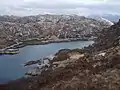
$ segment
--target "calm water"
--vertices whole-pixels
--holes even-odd
[[[87,46],[93,43],[93,41],[77,41],[73,42],[69,42],[59,43],[55,43],[44,45],[39,45],[27,46],[23,48],[20,49],[20,53],[16,55],[4,55],[0,56],[0,83],[5,83],[11,80],[14,80],[19,78],[23,76],[24,76],[25,71],[29,70],[28,69],[28,68],[23,67],[23,64],[28,61],[33,60],[37,60],[44,57],[51,55],[54,55],[57,51],[61,49],[65,49],[65,48],[67,49],[82,48],[85,46]]]

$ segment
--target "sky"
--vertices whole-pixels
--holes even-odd
[[[9,15],[26,16],[30,15],[45,14],[75,14],[83,16],[94,15],[112,14],[119,15],[120,13],[120,0],[0,0],[0,14],[3,15]]]

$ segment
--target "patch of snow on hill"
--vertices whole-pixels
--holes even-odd
[[[105,19],[106,18],[101,17],[101,21],[102,20],[110,24],[111,25],[115,24],[109,20]]]

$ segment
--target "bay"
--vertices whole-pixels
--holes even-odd
[[[30,68],[26,68],[22,65],[26,62],[33,60],[38,60],[45,57],[50,55],[54,55],[58,50],[63,49],[69,49],[82,48],[86,46],[90,45],[94,43],[93,41],[76,41],[72,42],[66,42],[58,43],[54,43],[43,45],[36,45],[28,46],[21,48],[20,49],[20,53],[15,55],[1,55],[0,58],[0,83],[6,83],[10,81],[10,80],[14,80],[20,78],[24,76],[24,73]]]

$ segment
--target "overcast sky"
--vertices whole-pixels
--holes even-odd
[[[98,15],[107,14],[120,14],[120,0],[0,0],[0,14],[2,15],[6,14],[4,15],[17,15],[21,16],[28,15],[45,14],[72,14],[85,15],[85,16],[93,14],[100,14]]]

